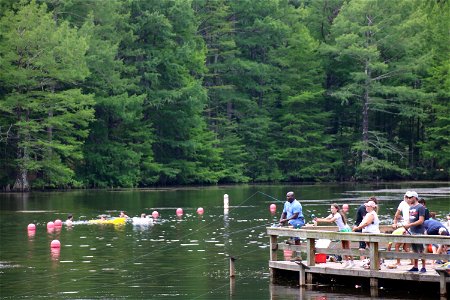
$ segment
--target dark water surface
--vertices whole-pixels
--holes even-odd
[[[398,204],[407,189],[414,189],[427,200],[428,209],[438,213],[438,218],[443,220],[450,209],[450,183],[415,183],[356,185],[275,185],[206,187],[174,189],[107,191],[35,192],[28,194],[0,194],[0,298],[5,299],[189,299],[325,299],[370,298],[368,288],[352,289],[325,285],[303,293],[298,288],[271,285],[269,281],[269,242],[265,228],[279,219],[286,192],[293,189],[302,204],[308,222],[312,213],[318,216],[327,216],[330,203],[350,203],[350,219],[354,216],[356,209],[368,196],[375,195],[380,199],[380,219],[386,224],[390,222]],[[151,226],[80,224],[101,214],[116,216],[120,210],[125,210],[130,217],[157,210],[162,216]],[[76,223],[70,228],[64,226],[59,231],[47,232],[46,223],[58,219],[65,220],[68,213],[73,213]],[[413,297],[406,291],[401,293],[387,289],[382,292],[383,298],[407,299]],[[236,279],[230,283],[229,274],[229,255],[236,256]],[[223,211],[223,194],[228,194],[230,198],[230,208],[227,214]],[[50,242],[57,238],[61,243],[61,251],[51,251]],[[37,225],[35,236],[28,236],[27,226],[30,222]],[[277,203],[277,212],[273,216],[268,209],[271,203]],[[174,213],[178,207],[184,208],[184,215],[180,218]],[[197,207],[203,207],[205,211],[202,217],[196,214]]]

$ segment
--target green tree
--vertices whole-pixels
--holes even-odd
[[[424,85],[427,91],[435,95],[428,107],[428,115],[425,121],[425,137],[420,145],[424,153],[424,165],[431,175],[439,179],[448,179],[450,175],[450,108],[449,104],[450,94],[450,47],[449,26],[448,21],[450,17],[450,2],[447,1],[443,2],[434,2],[424,3],[419,11],[422,13],[424,23],[426,27],[423,33],[423,39],[424,43],[421,44],[421,50],[428,53],[430,57],[430,62],[424,82]]]
[[[46,5],[38,5],[33,1],[29,4],[22,3],[17,12],[7,11],[0,21],[1,34],[0,54],[0,81],[3,88],[0,101],[0,110],[5,114],[2,118],[3,128],[8,128],[7,135],[3,135],[2,142],[7,151],[16,155],[14,162],[5,162],[14,169],[16,174],[15,190],[30,190],[30,179],[34,180],[34,186],[55,187],[59,186],[76,185],[74,178],[74,170],[78,161],[82,158],[82,146],[88,133],[88,126],[93,118],[93,99],[91,95],[85,95],[76,87],[89,73],[85,58],[87,47],[86,40],[80,36],[76,30],[71,28],[67,22],[58,23],[54,21],[53,15],[47,11]]]
[[[198,24],[190,1],[132,1],[130,14],[133,31],[136,36],[135,40],[129,45],[130,55],[126,57],[126,62],[136,68],[136,73],[140,75],[139,88],[140,92],[146,95],[144,102],[144,118],[147,124],[152,124],[155,134],[155,140],[153,147],[155,161],[161,167],[154,173],[160,183],[182,183],[217,182],[220,176],[214,172],[220,163],[220,150],[217,146],[218,141],[207,127],[203,115],[207,99],[205,90],[202,86],[201,78],[204,72],[205,48],[201,37],[197,35]]]
[[[158,165],[154,163],[153,158],[152,146],[154,139],[151,125],[144,120],[143,106],[145,95],[139,95],[137,85],[139,77],[134,75],[134,68],[123,63],[122,57],[128,55],[127,44],[133,41],[134,37],[131,30],[127,24],[129,20],[129,6],[121,1],[74,0],[66,2],[58,2],[53,9],[61,17],[69,21],[75,26],[80,27],[80,32],[87,40],[89,48],[86,54],[86,61],[91,73],[85,80],[83,87],[84,91],[94,94],[96,103],[95,107],[96,119],[91,125],[91,131],[84,148],[85,158],[84,163],[79,165],[79,173],[88,185],[98,187],[113,186],[132,187],[153,182],[157,179],[151,173],[158,169]]]
[[[203,85],[207,89],[208,97],[208,103],[205,112],[209,127],[216,135],[219,141],[218,147],[222,150],[221,156],[222,160],[220,168],[220,181],[225,182],[245,182],[249,180],[249,177],[245,175],[246,167],[246,163],[249,159],[245,149],[245,145],[237,132],[238,126],[236,119],[233,115],[233,100],[241,97],[236,90],[236,87],[232,84],[228,75],[234,64],[238,50],[234,41],[234,23],[230,6],[228,0],[196,0],[193,4],[199,24],[198,32],[202,37],[205,43],[207,49],[206,58],[206,67],[208,68],[203,80]]]
[[[411,27],[405,33],[404,20],[409,20],[414,9],[407,0],[394,3],[389,1],[361,1],[355,0],[344,4],[332,27],[334,44],[323,47],[325,54],[333,57],[337,70],[343,78],[333,91],[332,95],[348,106],[354,115],[350,118],[360,123],[356,128],[361,132],[360,139],[353,142],[351,150],[356,155],[351,159],[356,165],[356,175],[361,178],[404,176],[408,174],[414,146],[410,143],[408,151],[404,142],[398,139],[402,121],[414,121],[424,117],[422,104],[426,96],[417,83],[419,77],[415,65],[421,58],[420,53],[413,53],[406,45],[413,45],[417,39],[416,35],[419,30]],[[409,136],[410,142],[418,137]]]

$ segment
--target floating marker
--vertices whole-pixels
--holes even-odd
[[[201,215],[202,214],[204,213],[204,209],[201,207],[200,206],[197,210],[197,213]]]
[[[57,227],[61,227],[62,225],[62,221],[60,219],[56,219],[54,222],[54,226]]]
[[[35,231],[36,229],[36,225],[32,223],[30,224],[29,224],[27,228],[29,232],[30,231]]]
[[[158,219],[159,215],[158,211],[153,211],[152,213],[152,217],[156,219],[157,217]]]
[[[60,248],[61,246],[60,241],[58,240],[53,240],[50,245],[52,249],[53,248]]]
[[[47,229],[53,229],[54,227],[54,222],[51,221],[47,223]]]
[[[176,211],[176,215],[180,216],[183,215],[183,209],[182,208],[178,208]]]
[[[272,211],[276,210],[276,205],[275,204],[271,204],[270,206],[270,210]]]

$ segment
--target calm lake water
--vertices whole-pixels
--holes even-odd
[[[427,208],[438,213],[438,218],[443,219],[450,210],[450,183],[415,183],[352,185],[339,184],[305,185],[275,185],[204,187],[172,189],[103,191],[37,192],[26,194],[0,194],[0,298],[5,299],[111,299],[324,299],[369,298],[369,287],[354,289],[324,285],[302,294],[298,288],[271,285],[269,281],[269,242],[265,228],[279,220],[286,192],[292,190],[302,204],[307,221],[311,220],[310,215],[327,216],[330,203],[349,203],[351,208],[349,217],[353,218],[357,208],[368,196],[375,195],[381,200],[380,217],[384,223],[389,223],[406,189],[414,189],[427,200]],[[96,219],[102,214],[117,216],[120,210],[125,210],[130,217],[157,210],[161,216],[152,226],[134,226],[129,223],[123,226],[87,224],[81,221]],[[59,231],[47,232],[46,223],[58,219],[65,220],[68,213],[72,213],[76,222],[71,228],[64,226]],[[411,298],[407,291],[400,293],[394,289],[384,289],[381,295],[385,298]],[[229,255],[236,256],[236,280],[229,282]],[[223,212],[223,194],[229,194],[230,208],[227,214]],[[61,243],[61,251],[51,251],[50,242],[57,238]],[[28,223],[35,223],[37,228],[34,237],[27,234]],[[277,212],[273,216],[269,210],[270,203],[277,203]],[[175,213],[178,207],[183,208],[185,214],[178,218]],[[197,207],[203,207],[205,212],[201,217],[196,213]]]

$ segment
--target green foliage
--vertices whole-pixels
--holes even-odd
[[[275,181],[302,181],[405,179],[448,179],[450,175],[450,80],[449,1],[390,0],[174,0],[170,1],[148,0],[48,0],[20,1],[0,0],[0,185],[13,185],[18,191],[34,187],[140,187],[169,184],[206,184]]]
[[[3,88],[3,94],[0,104],[0,109],[3,113],[2,124],[9,124],[10,133],[4,140],[6,147],[17,154],[15,162],[8,165],[15,169],[17,178],[16,185],[18,189],[29,189],[27,178],[29,171],[38,180],[35,185],[49,187],[66,186],[74,183],[74,171],[77,161],[82,158],[81,148],[88,133],[88,126],[93,118],[93,99],[91,95],[84,95],[76,86],[77,82],[81,81],[89,74],[84,57],[87,49],[87,42],[67,23],[55,24],[51,13],[46,12],[46,6],[32,2],[22,7],[15,13],[11,11],[7,12],[0,22],[1,32],[1,45],[0,78]]]

